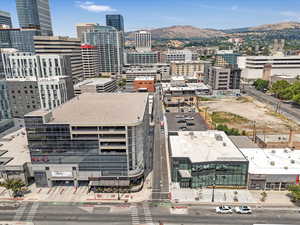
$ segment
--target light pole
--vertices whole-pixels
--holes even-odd
[[[215,194],[215,190],[216,176],[216,168],[214,168],[214,172],[213,185],[212,199],[211,201],[214,202]]]
[[[117,178],[118,192],[118,200],[120,200],[120,196],[119,185],[119,175]]]

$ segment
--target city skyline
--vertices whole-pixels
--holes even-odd
[[[75,27],[76,23],[89,22],[93,22],[105,25],[105,14],[123,14],[125,23],[125,31],[163,27],[175,25],[190,25],[202,28],[210,28],[219,29],[236,28],[288,21],[300,21],[300,4],[295,0],[286,0],[284,6],[280,0],[272,1],[272,9],[269,1],[259,2],[256,0],[249,2],[242,2],[237,0],[219,1],[210,1],[206,0],[200,1],[192,0],[185,2],[177,0],[173,1],[167,0],[162,3],[155,0],[148,4],[134,0],[126,1],[116,0],[72,1],[74,0],[65,1],[51,0],[50,3],[51,16],[55,35],[61,35],[76,36]],[[13,22],[13,27],[19,27],[16,12],[15,1],[9,0],[3,0],[1,10],[7,11],[12,14]],[[237,16],[240,19],[236,20]]]

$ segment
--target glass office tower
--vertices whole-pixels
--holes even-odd
[[[121,15],[116,14],[112,15],[106,15],[106,24],[107,26],[111,26],[115,28],[119,31],[123,31],[124,33],[124,23],[123,16]]]
[[[47,36],[51,36],[53,35],[51,19],[50,12],[49,4],[49,0],[16,0],[16,5],[19,22],[20,27],[23,28],[33,28],[40,29],[42,34],[43,35]]]

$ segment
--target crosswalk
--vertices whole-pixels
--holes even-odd
[[[39,205],[40,204],[36,202],[32,203],[29,203],[25,202],[21,204],[21,205],[17,210],[15,215],[13,219],[15,221],[25,221],[29,222],[33,221],[34,218],[38,209]]]
[[[139,225],[140,223],[138,212],[137,204],[132,204],[131,207],[131,215],[132,225]]]
[[[150,209],[148,203],[139,204],[133,203],[131,206],[131,215],[132,225],[138,225],[143,224],[150,225],[154,225]]]

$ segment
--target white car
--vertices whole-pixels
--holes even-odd
[[[216,213],[221,214],[229,214],[233,213],[232,208],[230,206],[222,205],[223,206],[216,207]]]
[[[239,214],[251,214],[252,212],[251,208],[247,206],[238,206],[240,207],[235,207],[235,212]]]

